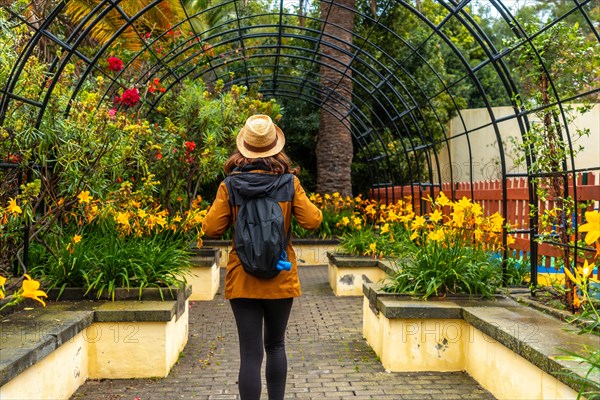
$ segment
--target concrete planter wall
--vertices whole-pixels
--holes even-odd
[[[580,352],[582,344],[597,346],[597,337],[593,335],[578,335],[566,324],[536,310],[523,306],[508,298],[500,298],[489,300],[476,300],[458,297],[452,299],[421,301],[381,292],[376,284],[366,283],[364,287],[363,320],[363,334],[369,344],[380,358],[384,368],[394,372],[435,371],[466,371],[486,389],[499,399],[573,399],[577,397],[578,386],[562,375],[556,375],[560,371],[569,371],[583,375],[582,366],[573,361],[559,360],[560,348]]]
[[[220,284],[220,277],[219,262],[221,251],[217,248],[212,248],[204,247],[199,249],[193,249],[194,253],[191,260],[192,266],[190,275],[186,276],[186,281],[192,286],[192,293],[190,297],[191,301],[202,300],[212,300],[218,291]]]
[[[3,321],[0,345],[0,399],[5,400],[20,400],[67,399],[88,379],[150,378],[167,376],[188,341],[188,299],[191,291],[187,288],[168,292],[165,300],[133,300],[109,302],[75,301],[49,302],[47,307],[20,311],[11,314]],[[157,295],[157,291],[149,290],[142,297],[153,298]],[[70,291],[69,296],[75,296],[75,291]]]
[[[328,265],[327,253],[335,251],[339,243],[338,239],[292,239],[292,243],[295,251],[299,266]],[[231,240],[204,240],[204,248],[216,248],[219,252],[219,261],[218,265],[223,268],[227,265],[229,253],[231,249]]]
[[[387,277],[391,269],[387,264],[379,260],[365,256],[353,256],[328,253],[328,264],[329,282],[333,291],[336,296],[361,296],[363,292],[363,284],[367,282],[378,282]]]

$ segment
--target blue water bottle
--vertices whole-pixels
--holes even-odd
[[[277,270],[281,271],[285,270],[286,271],[290,271],[291,269],[292,263],[286,260],[288,259],[287,254],[285,250],[283,250],[280,256],[280,259],[277,264]]]

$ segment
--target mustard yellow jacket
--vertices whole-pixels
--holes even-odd
[[[286,251],[293,268],[289,271],[282,271],[275,277],[271,279],[259,279],[245,272],[233,247],[229,254],[225,282],[225,299],[244,298],[277,299],[301,296],[301,288],[298,274],[296,257],[291,239]],[[302,228],[311,230],[316,229],[322,222],[322,211],[310,201],[298,178],[294,176],[294,196],[292,202],[280,202],[286,223],[286,229],[290,229],[291,217],[293,214]],[[203,222],[203,229],[206,235],[213,237],[221,236],[236,219],[237,209],[229,206],[229,197],[226,185],[223,181],[219,187],[216,197],[209,210]]]

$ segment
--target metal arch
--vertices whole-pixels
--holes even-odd
[[[257,57],[261,57],[270,58],[273,56],[270,54],[261,54],[254,56]],[[268,65],[265,64],[256,66],[254,68],[271,67],[274,65]],[[306,49],[298,47],[294,48],[290,46],[289,46],[286,48],[292,48],[296,50],[304,50]],[[287,57],[292,58],[301,58],[298,56],[294,55],[290,55]],[[365,89],[368,93],[373,94],[373,91],[366,89]],[[219,43],[215,43],[215,47],[219,46],[221,44]],[[194,54],[188,57],[190,59],[194,58]],[[206,73],[211,72],[210,68],[209,70],[203,71]],[[237,41],[237,39],[233,38],[235,39],[231,39],[231,41]],[[373,72],[377,73],[377,71],[373,69]],[[181,78],[185,77],[187,75],[183,75]],[[393,117],[389,119],[393,121]],[[390,101],[391,105],[392,104],[394,103]],[[295,68],[298,69],[298,67]],[[159,102],[158,100],[157,103]]]
[[[261,68],[272,67],[274,65],[268,65],[264,64],[260,65],[254,67],[259,69]],[[306,78],[307,73],[308,74],[312,73],[312,71],[299,70],[297,66],[296,69],[303,73]],[[294,48],[289,46],[286,48],[292,48],[296,50],[304,50],[306,49],[298,47]],[[258,55],[255,57],[262,57],[260,56],[269,57],[273,57],[269,54],[264,55]],[[301,58],[300,56],[290,55],[289,58]],[[373,94],[373,91],[365,89],[368,93]],[[238,81],[231,82],[231,84],[238,83],[239,79]],[[392,106],[393,106],[393,102],[390,100],[388,100]],[[247,80],[248,75],[246,75],[243,79]],[[184,78],[187,74],[180,77],[180,79]],[[219,43],[215,43],[215,46],[219,46]],[[190,59],[194,57],[194,55],[190,55]],[[393,119],[390,115],[390,120],[393,121]],[[207,73],[211,71],[203,71]],[[232,39],[233,42],[237,39]],[[375,69],[374,72],[378,72]],[[159,101],[155,102],[159,104]]]
[[[105,49],[111,43],[108,43],[97,55],[94,61],[91,65],[95,66],[95,62],[100,55],[101,54],[103,53]],[[127,22],[120,30],[122,30],[131,25],[133,20],[133,18],[128,21]],[[144,10],[142,10],[136,14],[138,16],[142,14]],[[155,3],[151,4],[146,8],[148,9]],[[88,67],[88,69],[85,73],[87,76],[87,74],[90,69]],[[423,136],[423,142],[426,142],[425,138]],[[356,59],[356,53],[354,56],[355,61]],[[112,81],[115,82],[118,77]],[[115,39],[113,38],[115,37],[111,38],[111,41]],[[80,83],[84,80],[82,79],[81,78]],[[148,49],[148,47],[146,44],[146,49]],[[75,92],[73,96],[77,95],[76,94]],[[365,42],[363,39],[363,43]],[[76,89],[76,90],[77,91],[79,88]],[[118,34],[114,36],[116,36],[119,34],[117,33]],[[239,40],[242,41],[243,43],[243,40]],[[101,4],[104,5],[104,4],[105,3]],[[67,60],[63,61],[66,62],[66,61]],[[434,109],[433,106],[432,109]],[[419,126],[417,125],[416,125],[417,127]]]
[[[494,66],[507,91],[516,89],[511,77],[502,60],[511,52],[496,52],[484,36],[476,23],[471,20],[469,14],[463,9],[473,2],[470,0],[438,0],[449,12],[441,23],[434,25],[429,25],[432,33],[429,37],[422,42],[420,46],[423,46],[429,39],[436,35],[444,40],[447,40],[441,31],[443,24],[450,19],[455,18],[460,21],[479,44],[480,47],[489,58],[473,68],[463,58],[465,75],[461,77],[455,82],[445,82],[439,76],[433,67],[426,62],[424,62],[436,76],[434,79],[443,86],[438,93],[448,93],[454,101],[454,110],[458,109],[454,100],[452,88],[462,80],[469,78],[473,80],[478,90],[478,94],[484,98],[486,102],[486,108],[491,111],[490,104],[484,91],[476,76],[477,71],[490,63]],[[407,121],[402,116],[408,116],[413,123],[412,127],[417,130],[417,135],[421,137],[424,143],[426,142],[425,138],[431,135],[431,132],[427,126],[420,127],[417,121],[420,121],[419,106],[423,106],[427,105],[434,113],[437,113],[436,109],[430,101],[435,98],[437,94],[429,95],[422,91],[422,98],[418,99],[412,96],[409,88],[403,84],[403,80],[399,82],[391,81],[383,83],[380,79],[383,76],[375,74],[375,79],[366,76],[353,78],[353,82],[358,82],[359,78],[364,79],[363,84],[363,89],[374,99],[381,104],[388,102],[390,105],[401,104],[407,106],[407,110],[398,112],[394,107],[387,114],[391,115],[395,113],[390,120],[394,128],[397,129],[396,121],[404,125]],[[85,60],[88,65],[86,72],[86,76],[90,74],[94,70],[102,72],[96,65],[100,56],[106,51],[107,47],[103,47],[99,53],[91,60],[86,59],[82,54],[77,52],[77,48],[80,38],[88,33],[89,30],[80,31],[82,24],[77,31],[72,34],[71,38],[65,43],[55,38],[51,40],[60,45],[67,44],[64,48],[70,53],[61,60],[55,60],[56,72],[59,73],[67,62],[69,58],[75,55]],[[281,76],[278,72],[280,68],[284,68],[283,60],[289,56],[282,53],[281,39],[285,36],[283,20],[284,11],[283,8],[283,2],[280,1],[279,8],[279,24],[272,25],[280,29],[275,33],[278,40],[275,55],[271,54],[265,54],[264,57],[275,57],[275,62],[272,69],[276,71],[272,86],[272,94],[276,97],[279,90],[277,80]],[[554,20],[555,22],[565,18],[569,15],[578,12],[584,17],[592,29],[595,36],[600,40],[600,36],[583,7],[591,3],[591,0],[579,0],[574,2],[574,5],[568,13]],[[365,49],[367,45],[372,46],[374,45],[368,41],[369,32],[359,48],[355,46],[352,54],[352,62],[358,62],[361,68],[373,65],[368,56],[362,61],[360,61],[363,53],[369,54]],[[60,3],[43,25],[36,33],[37,37],[30,42],[28,49],[28,54],[23,53],[21,60],[26,59],[30,53],[31,49],[42,35],[48,37],[51,33],[46,29],[56,16],[57,11],[60,7],[64,7],[64,3]],[[181,78],[166,60],[160,57],[154,57],[158,60],[155,66],[157,71],[163,71],[163,77],[172,76],[175,81],[179,82]],[[315,61],[317,57],[319,43],[322,43],[327,35],[324,35],[322,30],[320,30],[317,37],[309,37],[308,40],[313,40],[315,44],[315,48],[303,48],[302,51],[310,52],[312,57],[307,60],[312,67],[318,64]],[[3,89],[4,94],[0,108],[0,116],[3,118],[7,103],[13,100],[19,99],[18,95],[12,93],[10,87]],[[241,26],[242,19],[238,11],[236,15],[238,36],[233,40],[238,40],[242,47],[242,52],[245,53],[244,46],[245,36],[241,31],[251,27]],[[500,13],[507,22],[512,16],[508,10],[502,3],[497,0],[490,0],[492,4]],[[53,94],[50,86],[42,103],[29,99],[22,100],[39,108],[43,114],[48,98]],[[391,0],[385,4],[385,8],[398,4],[410,9],[414,13],[418,14],[414,9],[407,1],[399,0]],[[521,128],[528,126],[527,116],[531,111],[527,112],[522,111],[515,114]],[[351,106],[348,108],[344,108],[348,119],[356,117],[355,112],[359,107]],[[412,77],[406,70],[403,79],[413,80],[413,84],[419,90],[424,91],[419,82]],[[113,7],[120,10],[116,3],[111,0],[106,0],[101,3],[102,7],[106,6],[108,8]],[[491,123],[494,127],[496,132],[498,132],[497,124],[499,120],[492,112],[490,112]],[[566,100],[559,98],[560,93],[556,93],[563,120],[565,120],[564,109],[561,104]],[[386,70],[399,62],[395,61],[388,64],[389,59],[384,59],[380,66],[385,64]],[[419,47],[413,49],[408,57],[418,57],[422,56],[419,52]],[[462,123],[466,131],[462,134],[469,140],[474,130],[468,131],[463,120]],[[386,27],[379,24],[379,16],[370,32]],[[461,54],[459,50],[452,47],[448,41],[447,44],[455,55],[460,58]],[[247,59],[244,56],[238,61],[243,61],[246,73],[248,69]],[[12,78],[18,76],[22,70],[22,67],[13,71]],[[231,5],[232,3],[237,12],[237,1],[229,1],[224,4]],[[356,15],[360,15],[364,18],[370,18],[368,14],[355,11]],[[302,91],[307,82],[306,79],[297,87]],[[567,141],[571,139],[568,130],[569,128],[565,125]],[[181,23],[191,23],[189,14]],[[448,143],[453,138],[446,138],[437,143]],[[118,77],[112,79],[112,84],[119,85]],[[396,97],[386,95],[385,91],[389,89]],[[379,121],[377,125],[383,127],[388,125],[383,121]],[[397,78],[390,73],[384,80]],[[373,85],[374,90],[367,90],[365,85]],[[300,39],[308,37],[300,35],[292,35],[296,38]],[[124,26],[131,26],[133,22],[129,19]],[[155,0],[149,7],[159,3],[161,0]],[[151,47],[146,46],[143,51],[152,51]],[[68,45],[74,37],[76,39],[72,46]],[[13,90],[16,79],[11,79]],[[87,17],[89,21],[93,19],[92,13]],[[428,19],[422,14],[422,20],[428,22]],[[210,69],[215,72],[219,66],[215,66]],[[599,89],[592,89],[590,93],[596,93]],[[141,15],[145,10],[141,10],[135,15]],[[252,67],[255,68],[262,68],[265,64]],[[412,107],[408,106],[409,102],[416,104]],[[142,82],[145,77],[140,77],[138,82]],[[384,52],[384,58],[390,56]],[[86,77],[82,77],[80,83],[84,81]],[[73,93],[73,98],[77,97],[77,93]],[[438,164],[438,176],[441,176]],[[502,173],[506,177],[505,167]],[[437,159],[437,154],[435,151],[433,155]],[[459,118],[463,118],[459,110]],[[574,167],[574,162],[571,158],[571,163]],[[374,124],[373,132],[377,129]],[[327,21],[326,17],[320,21]],[[518,47],[515,47],[514,51],[518,51]],[[407,92],[401,94],[399,90]],[[437,117],[438,124],[441,118]],[[405,148],[404,155],[408,154]],[[198,37],[197,32],[193,37]],[[272,15],[272,13],[268,13],[264,15]],[[353,68],[351,65],[345,68]],[[50,83],[54,86],[54,81]],[[578,98],[583,95],[573,97]],[[505,13],[501,12],[504,8]],[[357,34],[355,37],[360,38]],[[541,30],[536,34],[540,34]],[[80,36],[76,38],[76,34]],[[148,106],[153,107],[149,103]],[[365,134],[364,131],[360,134]]]
[[[59,4],[52,12],[48,18],[44,21],[38,30],[35,30],[34,36],[32,38],[27,44],[24,50],[21,54],[10,74],[8,80],[7,88],[3,90],[4,94],[0,103],[0,124],[3,124],[9,100],[14,96],[13,92],[20,76],[39,39],[44,33],[43,33],[46,29],[60,13],[65,4]],[[30,103],[30,104],[41,107],[41,102]]]
[[[507,178],[520,175],[531,179],[544,174],[508,174],[499,123],[515,119],[522,135],[531,128],[529,117],[538,111],[558,107],[563,140],[573,150],[572,132],[568,125],[565,103],[600,92],[600,86],[562,97],[555,78],[549,72],[534,44],[536,38],[570,16],[576,14],[583,17],[600,44],[600,34],[584,7],[592,4],[592,0],[574,0],[568,11],[529,35],[502,0],[488,0],[519,41],[508,48],[498,49],[466,8],[475,0],[436,0],[447,12],[439,23],[434,23],[407,0],[388,0],[381,8],[403,7],[419,19],[430,32],[423,40],[413,45],[380,21],[383,14],[374,17],[357,9],[350,10],[353,14],[373,23],[372,27],[362,35],[351,31],[352,43],[344,43],[342,48],[331,41],[332,37],[322,29],[296,26],[285,22],[284,18],[295,15],[284,10],[283,0],[278,0],[279,8],[261,15],[268,16],[278,15],[278,23],[257,25],[274,29],[274,33],[248,32],[253,28],[252,19],[260,15],[243,16],[237,0],[226,0],[191,15],[184,6],[185,18],[176,22],[177,26],[189,25],[193,36],[164,55],[155,54],[152,45],[165,36],[165,31],[148,43],[142,39],[143,46],[126,67],[139,57],[150,53],[153,63],[136,78],[135,85],[143,85],[154,75],[161,77],[167,89],[173,89],[187,78],[200,79],[210,74],[223,78],[223,62],[206,56],[206,71],[197,65],[187,67],[201,54],[207,55],[203,43],[196,40],[206,37],[221,49],[238,42],[242,55],[230,59],[242,74],[229,84],[245,82],[246,86],[262,81],[271,81],[261,92],[269,98],[296,98],[320,108],[350,126],[353,139],[367,154],[367,163],[373,186],[395,182],[388,169],[393,155],[406,159],[423,153],[427,158],[427,166],[406,164],[423,188],[428,183],[433,194],[433,172],[437,169],[437,183],[441,185],[440,154],[444,149],[452,163],[451,142],[459,138],[466,140],[470,160],[473,153],[471,142],[481,128],[492,126],[497,143],[501,169],[503,198],[507,199]],[[165,0],[154,0],[133,15],[127,15],[115,0],[102,0],[75,28],[64,41],[50,29],[69,0],[58,2],[38,28],[14,12],[12,16],[31,28],[34,34],[19,55],[4,87],[0,89],[0,125],[5,121],[6,114],[13,102],[22,102],[32,107],[32,116],[37,112],[36,127],[40,126],[59,79],[51,79],[47,87],[41,87],[36,99],[14,93],[26,65],[42,38],[46,38],[65,52],[51,61],[49,71],[59,77],[74,56],[84,61],[86,67],[70,96],[75,101],[86,81],[94,73],[100,73],[110,82],[104,96],[124,86],[120,79],[124,71],[113,76],[99,68],[99,61],[122,32],[129,28],[136,29],[135,22],[153,7]],[[532,49],[546,74],[555,100],[550,104],[527,110],[521,107],[511,98],[514,114],[504,117],[496,116],[489,95],[478,73],[490,65],[509,97],[520,92],[506,61],[511,54],[517,54],[528,46]],[[469,129],[456,100],[455,88],[467,80],[473,87],[473,94],[481,98],[490,119],[490,123]],[[120,12],[124,22],[112,37],[90,57],[80,50],[80,45],[103,16],[113,10]],[[446,79],[422,53],[422,48],[438,41],[447,47],[462,68],[454,80]],[[472,66],[460,48],[453,43],[443,30],[450,21],[455,21],[467,30],[485,56],[479,64]],[[194,17],[218,8],[233,7],[236,17],[204,32],[197,32],[192,22]],[[447,94],[452,102],[450,109],[457,112],[464,132],[449,137],[434,102],[442,94]],[[406,49],[406,57],[397,60],[371,40],[372,34],[385,30]],[[572,150],[558,172],[574,178],[579,171],[600,171],[600,166],[582,169],[577,167]],[[324,43],[351,58],[348,64],[331,65],[334,60],[319,50]],[[356,97],[332,96],[344,77],[352,80]],[[339,73],[338,81],[318,81],[317,67],[327,65]],[[275,38],[275,44],[264,43],[255,54],[248,54],[248,39],[255,38]],[[387,149],[386,140],[380,132],[389,128],[400,144],[393,153]],[[426,81],[407,65],[413,58],[432,73]],[[161,100],[163,95],[157,95],[155,101],[146,100],[143,108],[148,114]],[[310,23],[330,24],[328,15],[306,18]],[[537,243],[531,239],[532,273],[537,255]],[[529,190],[530,203],[537,203],[536,195],[530,183]],[[528,168],[535,160],[535,154],[525,154]],[[530,222],[532,236],[537,233],[534,214]],[[283,44],[286,38],[297,40],[297,46]],[[502,202],[502,213],[507,216],[507,201]],[[471,161],[469,175],[473,182],[473,165]],[[301,76],[286,73],[289,67]],[[411,186],[412,198],[416,199],[415,187]],[[425,113],[431,111],[433,119],[425,118]],[[381,60],[374,56],[375,51],[382,53]],[[450,182],[456,180],[450,168]],[[444,135],[437,139],[438,127]],[[577,200],[577,187],[573,186],[574,196]],[[321,0],[334,5],[336,0]],[[63,112],[70,113],[70,103]],[[301,32],[287,32],[287,28]],[[333,99],[333,108],[328,102]]]
[[[423,137],[423,142],[427,142],[426,141]],[[356,61],[356,54],[354,57]],[[426,96],[425,95],[425,97],[426,97]],[[411,113],[411,115],[412,115],[412,114]],[[417,126],[418,128],[418,125]]]
[[[268,57],[272,57],[272,55],[270,54],[265,54],[260,56]],[[421,135],[422,136],[422,140],[423,142],[427,142],[429,140],[427,140]],[[235,39],[230,39],[230,41],[237,41],[237,38],[233,38]],[[388,75],[392,75],[391,71],[388,70]],[[246,35],[246,39],[248,37],[254,37],[251,35]],[[218,43],[214,45],[217,46],[220,44]],[[400,98],[402,97],[399,97],[402,102],[405,102]],[[356,78],[352,79],[356,82]],[[392,87],[392,91],[396,89]],[[432,109],[434,109],[435,111],[435,109],[432,105]],[[432,70],[435,74],[435,72],[432,68]],[[265,47],[270,47],[268,46],[262,46]],[[415,107],[415,109],[416,109],[418,110],[419,109]],[[301,50],[306,50],[302,48]],[[384,66],[382,66],[385,68],[388,68]],[[410,77],[410,76],[408,73],[407,75]],[[415,126],[418,128],[418,125]],[[288,57],[292,57],[291,55]],[[438,120],[439,122],[439,117]],[[192,55],[191,57],[193,57]],[[235,61],[234,59],[233,61]],[[425,97],[427,97],[426,95]],[[437,77],[437,74],[436,75]],[[416,102],[415,103],[416,105]]]

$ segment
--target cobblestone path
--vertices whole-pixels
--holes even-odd
[[[327,267],[300,267],[300,276],[304,294],[295,301],[288,329],[287,344],[289,368],[286,399],[347,399],[360,400],[371,399],[386,400],[415,399],[495,399],[466,373],[388,373],[382,367],[377,357],[362,337],[362,298],[334,297],[327,283]],[[190,306],[189,342],[169,376],[163,379],[113,380],[88,381],[73,395],[72,400],[135,400],[169,400],[184,399],[207,400],[237,400],[238,343],[232,312],[220,292],[213,301],[193,302]],[[264,389],[263,398],[268,398]]]

